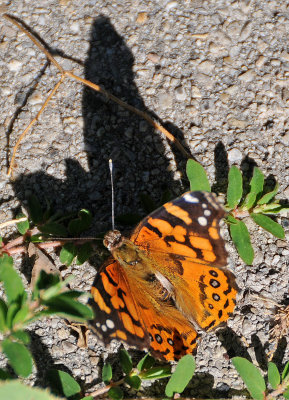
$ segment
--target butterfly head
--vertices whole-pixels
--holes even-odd
[[[110,251],[113,251],[111,250],[117,248],[122,245],[123,238],[119,230],[113,230],[111,231],[110,231],[105,235],[103,243],[106,248]]]

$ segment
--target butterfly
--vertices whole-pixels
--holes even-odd
[[[94,310],[95,317],[90,326],[106,346],[113,339],[120,340],[139,349],[147,349],[156,358],[164,360],[179,360],[183,355],[192,353],[196,346],[199,328],[208,331],[227,321],[234,309],[237,290],[234,274],[227,269],[227,256],[224,241],[221,237],[219,223],[226,213],[213,194],[206,192],[187,192],[180,197],[167,203],[143,219],[127,239],[117,230],[110,231],[104,238],[104,243],[112,255],[102,266],[97,274],[91,290],[92,296],[90,303]]]

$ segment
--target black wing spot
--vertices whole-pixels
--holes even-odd
[[[219,318],[221,318],[223,314],[223,311],[221,310],[219,310],[218,315]]]
[[[169,345],[173,346],[174,345],[174,341],[170,338],[168,338],[167,341]]]
[[[210,270],[209,273],[214,277],[218,277],[218,273],[214,270]]]
[[[229,300],[227,299],[224,305],[224,309],[226,309],[229,305]]]
[[[211,309],[215,309],[214,308],[212,304],[210,304],[207,306]]]
[[[220,287],[220,282],[214,279],[210,279],[210,284],[213,288],[217,288]]]
[[[214,300],[218,302],[219,300],[220,302],[220,296],[216,293],[214,293],[212,297],[213,297]]]
[[[158,334],[157,335],[156,333],[155,338],[158,344],[162,344],[163,340],[161,336]]]

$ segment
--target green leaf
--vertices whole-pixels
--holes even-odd
[[[275,390],[280,383],[280,375],[276,365],[272,362],[269,362],[268,365],[268,380],[272,388]]]
[[[105,363],[102,370],[102,381],[106,383],[104,384],[109,384],[112,379],[112,368],[110,364],[109,363]]]
[[[71,234],[76,235],[87,230],[90,226],[92,221],[92,217],[91,213],[87,210],[83,209],[79,211],[77,219],[71,220],[68,226],[68,229]]]
[[[45,314],[50,315],[55,314],[63,316],[70,319],[76,319],[81,321],[85,320],[89,320],[94,318],[94,313],[90,307],[79,302],[69,298],[63,294],[50,298],[41,302],[42,304],[47,306],[49,308],[45,312]]]
[[[125,379],[124,379],[127,384],[134,389],[138,390],[140,388],[141,384],[141,380],[138,375],[134,375],[132,376],[126,376]]]
[[[268,203],[270,204],[266,204],[256,207],[254,207],[253,212],[254,213],[262,213],[267,214],[278,213],[285,207],[277,203]]]
[[[26,233],[30,226],[28,219],[25,219],[27,220],[17,223],[17,228],[20,234],[24,235]],[[20,213],[22,214],[18,214],[16,218],[19,219],[24,217],[28,218],[24,215],[26,214]]]
[[[28,200],[28,204],[29,214],[31,219],[36,225],[42,222],[43,222],[43,211],[40,203],[38,199],[35,195],[31,195]]]
[[[175,393],[182,393],[192,378],[195,370],[195,361],[193,357],[189,353],[183,357],[179,361],[174,372],[170,378],[166,386],[165,392],[167,397],[173,397]]]
[[[77,265],[81,265],[82,264],[90,258],[93,253],[93,249],[91,243],[89,242],[87,242],[82,245],[78,247],[77,248],[77,257],[76,261]]]
[[[150,369],[155,363],[155,360],[148,352],[139,362],[137,366],[137,369],[140,371],[142,371]]]
[[[248,209],[252,208],[256,200],[260,194],[263,190],[264,180],[264,176],[262,172],[256,167],[254,167],[253,176],[250,182],[250,192],[248,193],[242,206],[242,208]]]
[[[148,380],[165,378],[169,376],[171,376],[171,369],[170,365],[166,365],[162,366],[159,366],[151,368],[145,371],[140,372],[139,377],[140,375],[141,379]]]
[[[125,349],[120,349],[119,353],[119,357],[121,366],[122,369],[125,374],[129,374],[131,371],[133,366],[131,357]]]
[[[55,397],[46,390],[44,390],[26,385],[19,381],[13,379],[13,380],[1,383],[0,384],[0,398],[4,400],[58,400],[62,400],[58,397]]]
[[[260,226],[264,229],[272,234],[276,237],[284,240],[285,234],[283,227],[266,215],[260,214],[251,213],[250,215],[254,222]]]
[[[240,171],[236,166],[232,166],[230,169],[228,176],[228,181],[227,198],[227,202],[230,209],[234,209],[239,203],[241,199],[243,191],[243,186],[242,188],[243,182],[242,175]]]
[[[30,343],[30,336],[28,332],[22,330],[18,330],[13,332],[12,331],[11,336],[16,339],[17,339],[22,342],[22,343],[26,345]]]
[[[266,386],[265,381],[260,372],[253,364],[244,358],[240,357],[233,357],[232,362],[248,389],[253,399],[258,400],[264,400],[264,393],[266,390]]]
[[[16,374],[23,377],[27,377],[31,374],[32,370],[32,357],[30,353],[24,345],[16,342],[12,342],[8,339],[4,339],[2,343],[2,350],[9,360],[10,363]]]
[[[9,305],[6,318],[6,323],[8,328],[11,329],[13,328],[13,320],[15,316],[18,312],[20,309],[20,307],[19,302],[14,302]]]
[[[95,399],[91,396],[86,396],[80,399],[81,400],[93,400]]]
[[[123,391],[118,387],[111,387],[108,392],[108,396],[113,400],[122,400],[123,398]]]
[[[2,381],[12,379],[12,378],[9,372],[5,370],[0,368],[0,381]],[[0,386],[1,388],[1,384],[0,382]]]
[[[46,224],[38,226],[38,228],[42,233],[47,234],[54,235],[59,237],[63,237],[67,236],[67,232],[66,228],[62,225],[58,223],[54,222],[47,222]]]
[[[287,390],[283,393],[283,397],[286,399],[289,399],[289,389],[285,389]]]
[[[12,257],[8,256],[7,254],[3,254],[0,258],[0,279],[4,284],[5,291],[9,305],[10,304],[15,301],[19,301],[23,299],[24,293],[24,287],[21,278],[13,267],[13,261]]]
[[[7,305],[4,300],[0,298],[0,332],[2,332],[2,333],[7,329],[6,320],[7,312],[8,308]]]
[[[282,373],[282,380],[283,380],[288,376],[289,372],[289,361],[288,361],[285,366]]]
[[[20,322],[20,323],[24,322],[28,314],[30,313],[29,304],[25,303],[17,312],[14,316],[12,322],[13,326],[18,323]]]
[[[73,260],[76,255],[77,251],[76,246],[72,243],[66,243],[62,248],[60,254],[59,259],[60,257],[60,262],[66,265],[66,266],[70,266]]]
[[[229,224],[230,233],[233,241],[241,258],[246,264],[251,265],[253,261],[254,257],[254,251],[251,244],[250,237],[248,230],[244,222],[242,221],[237,221],[236,219],[237,223]]]
[[[54,393],[61,395],[63,395],[68,398],[77,394],[81,392],[81,388],[79,384],[76,382],[74,378],[67,373],[63,371],[54,369],[52,369],[48,371],[47,376],[48,381],[50,382],[50,386]]]
[[[190,158],[187,162],[186,169],[186,173],[188,178],[190,182],[190,190],[193,191],[204,191],[211,192],[211,187],[204,168],[203,168],[201,164]]]
[[[277,193],[279,189],[279,185],[277,182],[273,190],[272,191],[265,194],[258,200],[257,204],[259,204],[260,205],[269,203],[275,196]]]

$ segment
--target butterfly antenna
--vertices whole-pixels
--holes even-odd
[[[111,181],[111,188],[112,212],[112,230],[116,229],[115,228],[115,224],[114,209],[114,192],[113,175],[113,163],[111,159],[109,159],[109,165]]]

